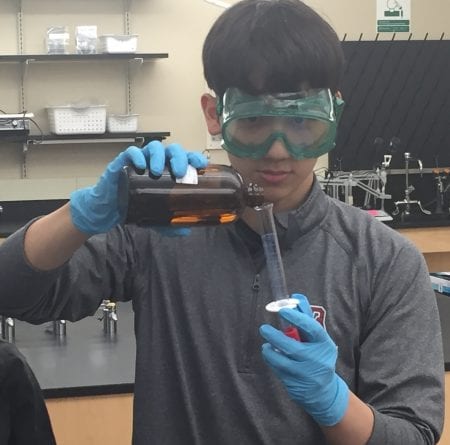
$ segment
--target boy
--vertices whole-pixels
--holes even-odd
[[[200,99],[210,134],[221,134],[231,163],[247,181],[263,185],[266,199],[274,204],[288,288],[299,300],[298,310],[282,310],[281,315],[298,328],[304,342],[297,342],[266,323],[270,319],[264,307],[272,299],[254,209],[247,208],[237,224],[215,227],[193,228],[187,237],[168,237],[153,229],[119,226],[123,218],[117,203],[117,176],[126,163],[159,175],[167,158],[176,177],[184,175],[188,162],[195,167],[205,166],[205,160],[196,153],[185,153],[178,144],[165,147],[154,141],[141,150],[132,146],[111,162],[95,187],[74,191],[69,204],[21,229],[4,243],[0,251],[1,313],[36,322],[60,318],[74,320],[94,313],[102,299],[133,300],[137,344],[133,444],[322,444],[429,444],[437,442],[442,428],[443,402],[443,359],[438,314],[424,259],[410,243],[363,212],[326,197],[312,173],[318,156],[332,149],[341,105],[336,96],[343,62],[339,39],[327,23],[299,0],[244,0],[231,7],[217,20],[204,42],[203,59],[206,79],[215,96],[206,94]]]

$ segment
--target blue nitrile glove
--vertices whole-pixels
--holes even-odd
[[[170,163],[170,167],[175,177],[183,177],[186,173],[188,163],[195,168],[204,168],[207,164],[207,160],[202,154],[195,152],[186,152],[179,144],[172,144],[165,147],[160,141],[152,141],[143,148],[132,146],[123,151],[109,164],[96,185],[77,190],[72,193],[70,199],[70,209],[73,224],[82,232],[91,235],[106,232],[125,220],[126,209],[119,208],[118,199],[118,182],[122,168],[127,165],[133,165],[136,169],[144,171],[147,167],[153,175],[162,175],[167,159]],[[162,233],[169,235],[182,235],[186,233],[186,228],[162,228]]]
[[[262,353],[265,360],[285,386],[291,398],[301,406],[313,417],[318,424],[325,426],[332,426],[341,421],[348,407],[349,391],[347,384],[335,373],[335,365],[337,357],[337,347],[322,326],[314,319],[311,308],[306,297],[300,294],[293,294],[292,298],[300,300],[298,309],[281,309],[279,313],[283,318],[297,327],[303,341],[299,342],[287,336],[280,331],[269,325],[262,325],[259,330],[263,338],[269,342],[262,345]]]

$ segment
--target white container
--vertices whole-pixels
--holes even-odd
[[[137,49],[137,35],[118,35],[108,34],[106,35],[102,35],[98,37],[98,52],[103,53],[136,53]]]
[[[129,132],[136,132],[138,127],[138,114],[129,114],[127,115],[109,115],[107,118],[107,131],[112,133]]]
[[[70,105],[64,105],[60,106],[51,106],[46,108],[48,115],[51,132],[58,135],[77,134],[101,134],[105,132],[106,128],[106,105],[100,105],[78,106]]]

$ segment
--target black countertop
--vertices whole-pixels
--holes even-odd
[[[446,213],[440,214],[433,214],[429,215],[421,214],[414,214],[407,216],[394,218],[394,220],[385,222],[385,224],[395,229],[410,228],[440,227],[446,226],[450,226],[450,214]]]
[[[125,393],[133,393],[134,385],[135,344],[133,325],[133,315],[131,303],[118,303],[117,308],[118,320],[116,334],[105,334],[103,330],[103,322],[98,320],[97,316],[88,317],[75,323],[67,322],[66,337],[59,337],[53,333],[53,324],[33,325],[16,320],[15,335],[15,344],[25,357],[33,370],[46,398]]]
[[[450,296],[441,294],[435,292],[440,316],[442,333],[444,354],[445,368],[446,371],[450,371]]]

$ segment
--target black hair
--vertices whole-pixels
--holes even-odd
[[[344,57],[340,41],[335,31],[319,14],[299,0],[244,0],[235,4],[219,16],[206,37],[203,48],[203,59],[204,75],[208,85],[220,98],[228,87],[236,87],[250,94],[298,91],[305,81],[310,88],[329,88],[335,93],[338,89],[344,65]]]

